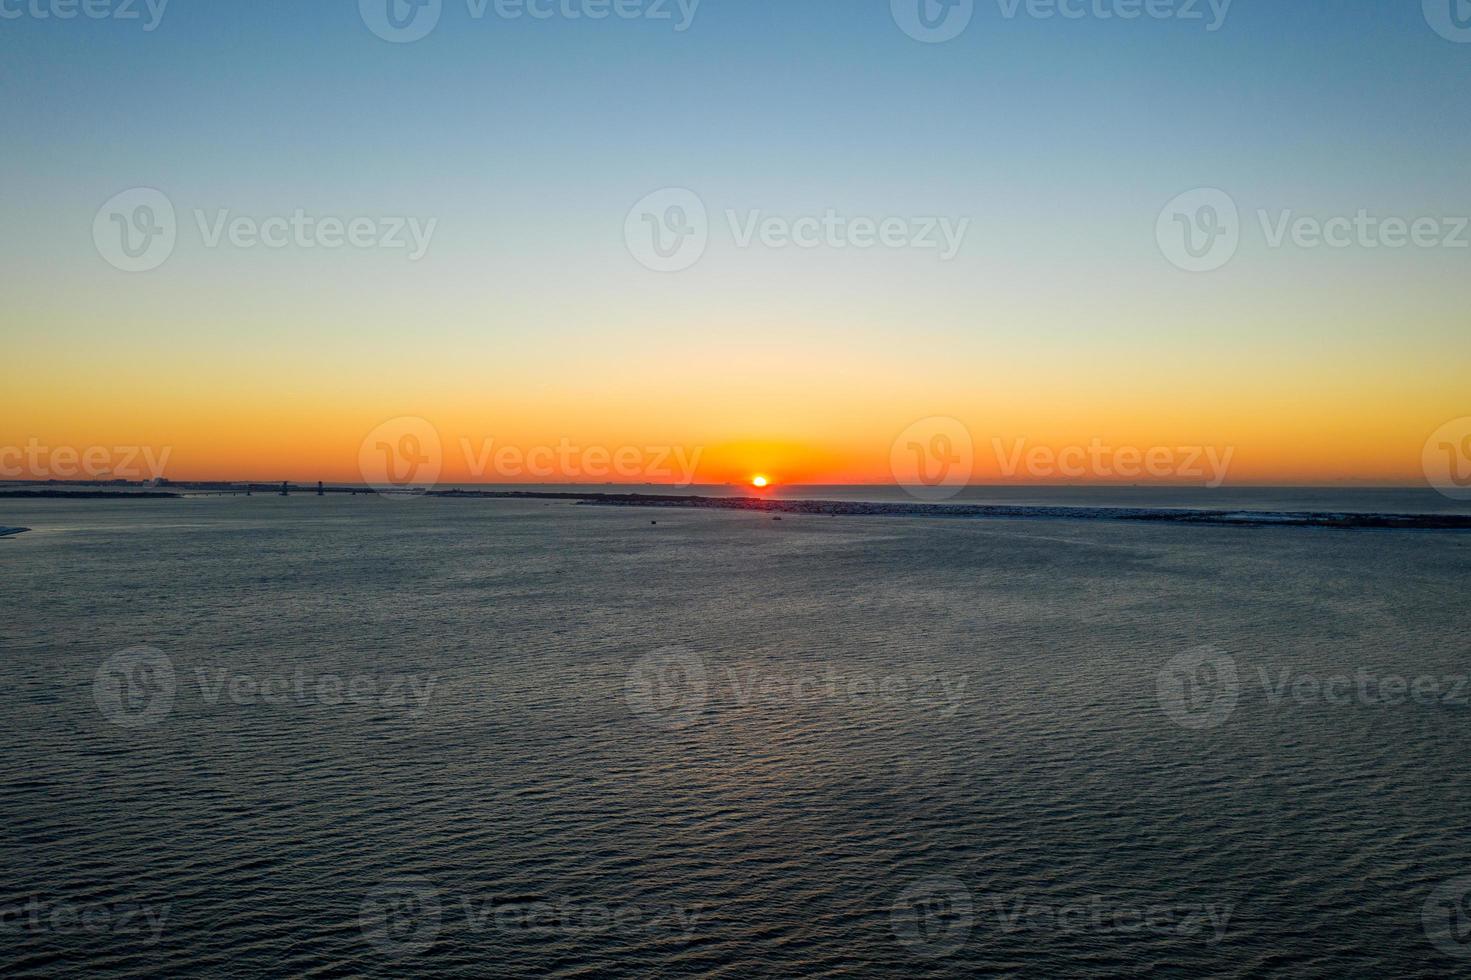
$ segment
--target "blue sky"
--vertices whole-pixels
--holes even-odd
[[[920,45],[897,30],[887,3],[704,0],[684,34],[665,21],[473,20],[463,1],[448,0],[436,31],[412,45],[385,44],[365,28],[355,2],[217,4],[172,0],[152,34],[135,21],[0,20],[6,91],[0,119],[13,135],[4,170],[11,181],[34,182],[43,168],[59,192],[79,180],[99,190],[132,178],[263,188],[285,195],[336,188],[423,194],[425,181],[472,204],[504,186],[555,212],[569,193],[627,192],[652,181],[709,182],[781,197],[815,187],[914,198],[1039,190],[1055,184],[1111,197],[1134,188],[1154,193],[1212,178],[1255,184],[1267,193],[1332,188],[1455,193],[1471,129],[1462,124],[1471,47],[1448,43],[1430,31],[1417,4],[1237,1],[1215,34],[1196,22],[1005,19],[996,2],[978,4],[970,29],[948,44]]]

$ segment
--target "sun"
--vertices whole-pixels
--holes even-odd
[[[753,478],[751,482],[754,487],[759,489],[767,487],[769,482],[767,477],[760,475],[758,475]]]

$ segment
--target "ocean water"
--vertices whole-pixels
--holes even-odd
[[[560,502],[259,496],[146,501],[0,501],[0,523],[35,529],[0,545],[0,665],[10,749],[0,757],[0,968],[6,976],[763,976],[1446,976],[1471,971],[1471,603],[1471,534],[828,517],[606,508]]]

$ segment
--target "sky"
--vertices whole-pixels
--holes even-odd
[[[1198,482],[1181,449],[1230,452],[1229,484],[1422,483],[1427,438],[1471,411],[1471,255],[1468,109],[1471,41],[1445,1],[1357,4],[1321,0],[1100,0],[1047,2],[891,0],[448,0],[419,9],[390,0],[86,1],[0,0],[0,259],[6,271],[0,330],[9,370],[0,397],[0,470],[64,477],[68,449],[111,474],[131,475],[120,451],[147,448],[173,479],[368,480],[378,452],[419,452],[439,481],[727,482],[766,472],[779,482],[891,482],[908,448],[965,446],[965,475],[974,482]],[[1141,477],[1116,459],[1156,448],[1174,455]],[[1406,245],[1389,219],[1430,222]],[[1088,461],[1064,473],[1046,457],[1071,450]]]

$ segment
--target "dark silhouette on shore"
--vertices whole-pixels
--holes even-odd
[[[592,505],[735,510],[830,516],[1119,521],[1203,525],[1227,527],[1311,527],[1355,529],[1471,530],[1471,516],[1350,513],[1224,511],[1098,507],[855,502],[815,500],[779,500],[751,497],[713,497],[694,495],[666,495],[443,490],[426,492],[426,496],[451,498],[557,499]]]
[[[411,488],[377,491],[361,487],[330,487],[318,480],[314,495],[417,496],[447,499],[489,499],[567,501],[582,505],[694,509],[743,510],[769,513],[853,517],[912,517],[962,519],[1104,521],[1253,528],[1278,527],[1410,530],[1471,530],[1471,515],[1290,511],[1213,510],[1156,508],[847,501],[606,492],[427,489]],[[149,489],[60,489],[52,483],[35,489],[0,488],[0,498],[99,499],[135,500],[200,496],[245,495],[275,487],[267,484],[172,484],[169,491]],[[284,480],[274,492],[283,498],[302,488]]]

